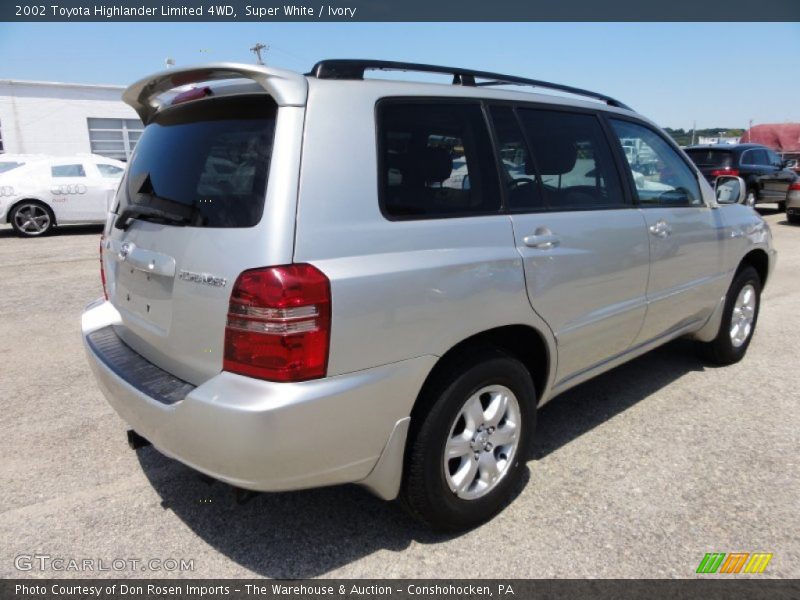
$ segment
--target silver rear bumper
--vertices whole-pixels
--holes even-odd
[[[190,391],[182,399],[166,402],[141,391],[146,388],[123,376],[97,346],[89,343],[88,335],[119,323],[119,314],[109,302],[98,302],[88,306],[82,317],[82,332],[89,363],[102,391],[113,408],[131,428],[146,438],[160,451],[207,475],[242,488],[263,491],[279,491],[361,481],[370,487],[373,480],[386,480],[372,472],[380,457],[382,464],[389,462],[382,454],[397,424],[407,418],[420,388],[435,361],[435,357],[421,357],[349,374],[301,383],[274,383],[222,372],[195,388],[180,381]],[[388,486],[393,489],[400,481],[391,481]]]

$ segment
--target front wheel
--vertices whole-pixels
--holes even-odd
[[[753,267],[748,266],[740,271],[733,280],[726,297],[722,320],[717,336],[713,341],[700,344],[701,354],[710,362],[720,365],[728,365],[738,362],[744,357],[756,326],[760,304],[761,282],[759,275]]]
[[[45,205],[39,202],[33,201],[26,201],[19,204],[12,210],[9,220],[13,228],[17,234],[26,237],[36,237],[44,235],[50,232],[54,224],[54,217],[52,211]]]
[[[443,531],[459,531],[474,527],[492,518],[509,502],[520,481],[530,451],[535,420],[536,394],[530,373],[521,362],[499,351],[491,351],[452,365],[444,370],[419,400],[429,407],[427,414],[412,418],[412,430],[407,453],[401,500],[411,514],[432,528]],[[423,419],[415,425],[413,418]]]

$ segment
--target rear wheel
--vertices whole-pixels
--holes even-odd
[[[784,212],[786,211],[787,203],[786,201],[777,202],[779,211]]]
[[[15,206],[10,215],[9,220],[16,233],[22,236],[29,237],[35,237],[47,234],[53,227],[55,218],[49,207],[37,201],[24,201]]]
[[[408,447],[401,499],[411,514],[432,528],[444,531],[457,531],[472,528],[490,519],[508,503],[519,483],[530,450],[535,422],[536,393],[530,373],[521,362],[499,351],[491,351],[453,365],[443,371],[420,400],[430,407],[422,422],[415,425],[412,420],[412,432]]]
[[[716,338],[710,342],[699,344],[700,350],[704,358],[713,363],[721,365],[733,364],[741,360],[744,356],[750,343],[757,321],[760,303],[761,283],[759,275],[753,267],[749,266],[744,268],[737,274],[732,283],[727,294],[719,331]]]

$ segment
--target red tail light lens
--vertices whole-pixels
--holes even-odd
[[[103,291],[104,299],[108,301],[108,296],[107,291],[103,260],[103,249],[105,240],[105,236],[101,236],[100,243],[99,251],[100,265],[100,273]]]
[[[789,188],[790,191],[800,191],[800,182],[795,182],[791,184]]]
[[[710,173],[712,177],[728,176],[733,176],[738,177],[739,173],[738,169],[734,169],[725,167],[727,168],[714,170]]]
[[[224,370],[261,379],[284,382],[300,381],[325,377],[329,352],[331,313],[331,297],[329,280],[321,271],[309,264],[293,264],[284,266],[248,270],[239,275],[232,291],[225,333]]]

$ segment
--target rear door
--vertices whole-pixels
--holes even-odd
[[[765,196],[777,202],[781,202],[785,201],[789,186],[795,180],[795,175],[789,170],[783,168],[783,161],[777,153],[771,150],[766,150],[767,158],[769,165],[769,171],[765,176],[763,185]]]
[[[506,195],[513,224],[516,246],[523,257],[527,288],[532,307],[550,326],[557,340],[558,350],[557,381],[561,382],[627,350],[639,331],[644,319],[649,261],[648,241],[642,216],[626,198],[619,173],[601,123],[595,113],[520,107],[515,111],[505,105],[491,110],[505,173]]]
[[[705,205],[695,172],[661,134],[646,125],[626,120],[610,119],[612,128],[620,140],[634,138],[649,148],[657,158],[657,168],[649,176],[631,169],[630,179],[646,222],[650,248],[651,264],[647,293],[648,307],[644,325],[637,339],[637,343],[647,342],[707,318],[720,296],[724,283],[722,269],[722,213]]]
[[[148,124],[138,143],[118,193],[114,220],[107,226],[104,256],[110,299],[122,318],[115,331],[129,346],[160,367],[189,382],[199,384],[221,371],[224,335],[230,293],[238,274],[249,268],[291,262],[291,243],[285,243],[292,230],[303,111],[299,106],[279,109],[267,94],[200,99],[164,109]],[[278,190],[269,209],[265,210],[268,179]],[[281,155],[273,154],[273,140],[282,130],[284,142]]]

